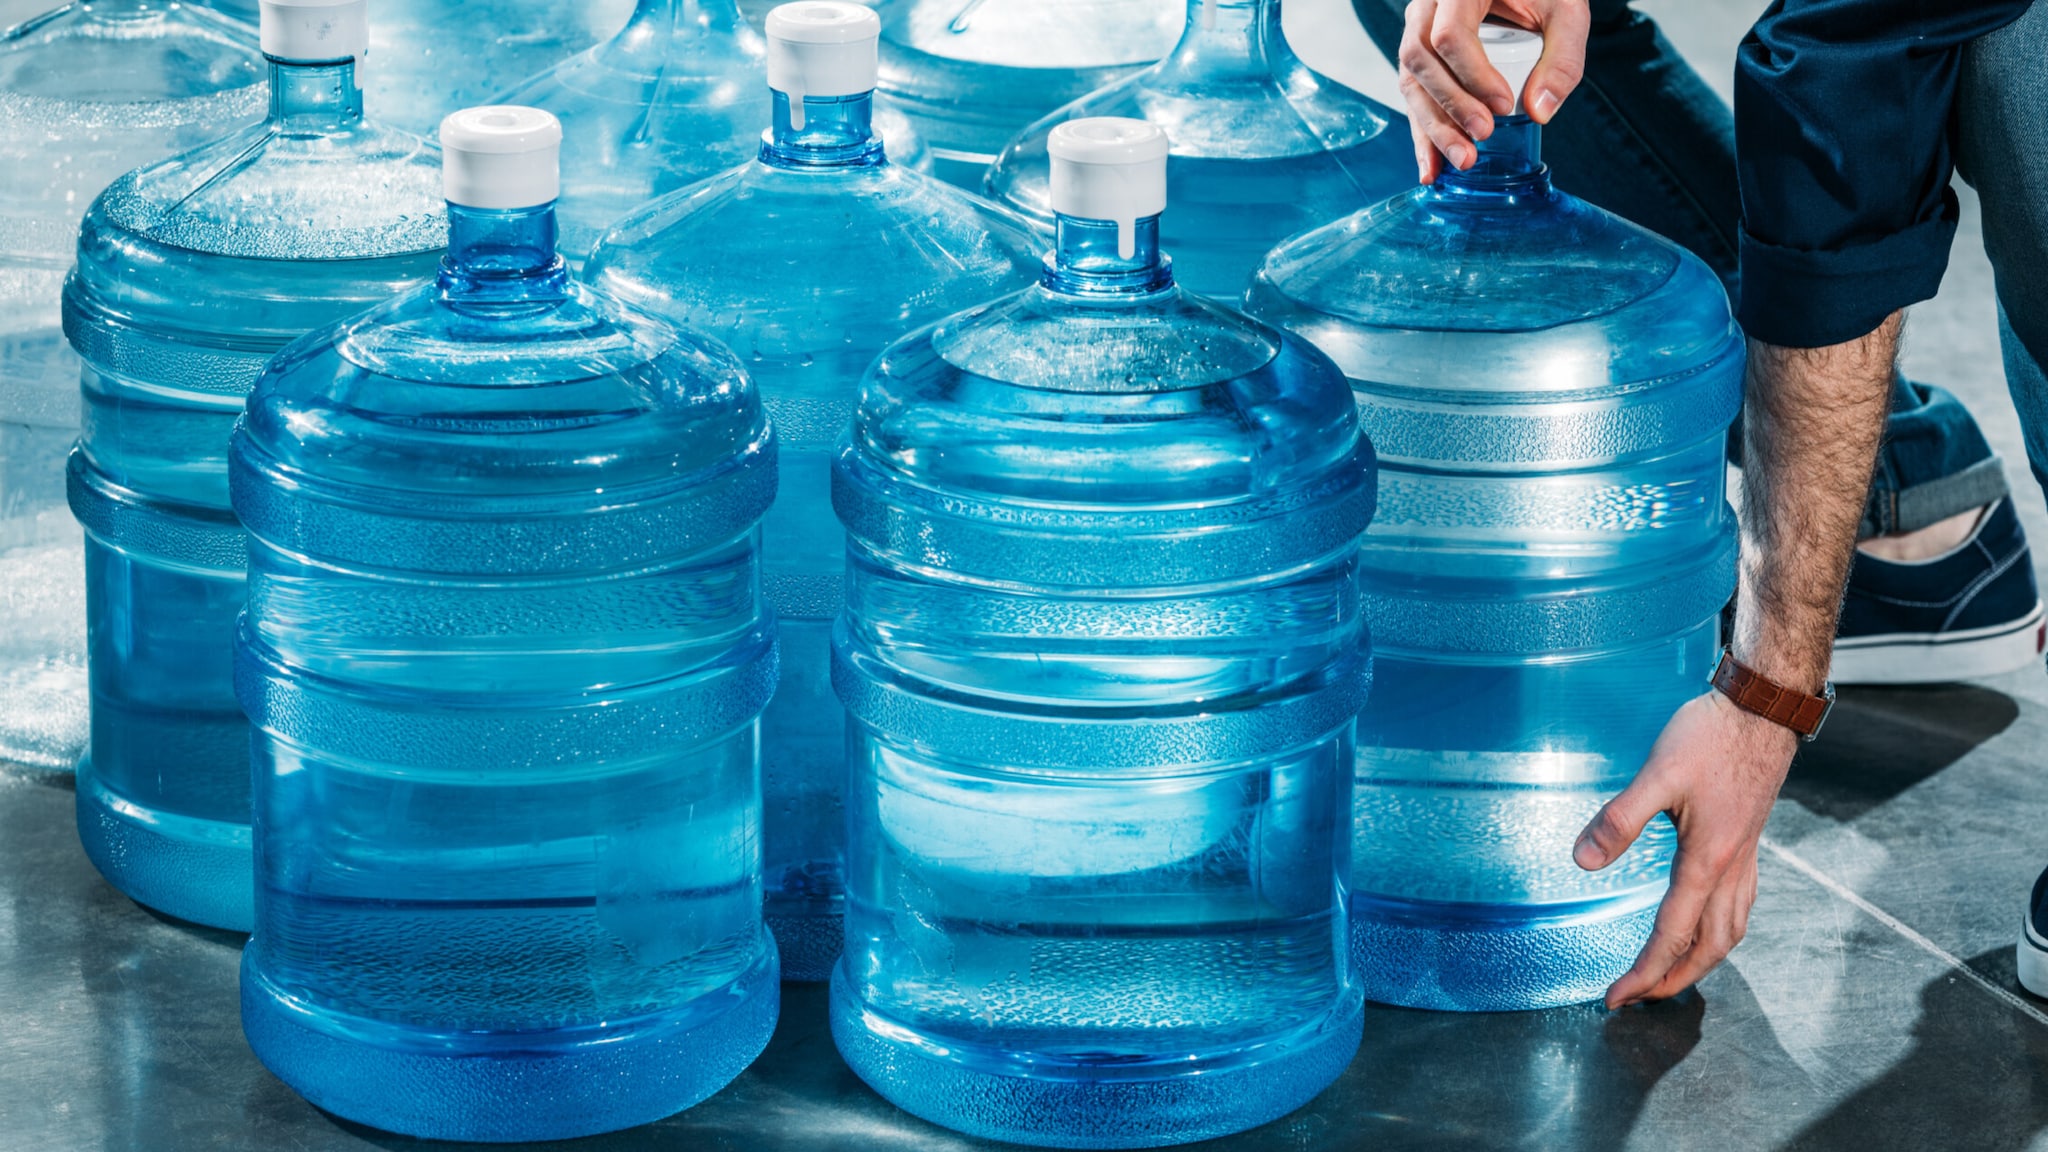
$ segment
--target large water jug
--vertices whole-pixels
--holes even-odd
[[[422,135],[432,135],[445,114],[483,102],[526,77],[532,76],[612,36],[646,0],[380,0],[373,15],[371,47],[363,81],[370,105],[388,123]]]
[[[0,37],[0,590],[0,759],[67,772],[85,747],[87,724],[83,594],[78,531],[64,508],[63,458],[78,429],[78,363],[61,333],[60,298],[84,209],[120,174],[184,149],[262,115],[263,67],[253,33],[209,12],[139,0],[108,0],[49,9],[49,0],[35,0]]]
[[[69,469],[70,506],[85,530],[92,738],[77,785],[79,828],[88,856],[113,884],[140,902],[183,919],[246,932],[251,922],[249,735],[233,691],[232,631],[244,598],[245,543],[229,504],[226,455],[233,422],[268,357],[302,334],[433,277],[446,230],[436,151],[419,138],[367,122],[353,72],[365,0],[264,0],[263,43],[269,61],[270,115],[265,122],[121,178],[99,197],[81,225],[75,270],[64,286],[65,329],[83,360],[84,435]]]
[[[1364,546],[1363,575],[1378,659],[1375,694],[1360,723],[1351,909],[1356,954],[1369,998],[1417,1007],[1478,1010],[1537,1008],[1594,998],[1629,966],[1647,936],[1671,863],[1674,831],[1660,818],[1620,863],[1592,875],[1572,863],[1576,833],[1636,773],[1667,718],[1707,682],[1718,650],[1717,617],[1734,588],[1735,531],[1724,497],[1725,435],[1740,400],[1744,351],[1721,288],[1707,266],[1675,245],[1554,189],[1539,157],[1539,127],[1519,115],[1499,119],[1473,167],[1292,240],[1272,254],[1249,295],[1252,312],[1314,341],[1346,370],[1382,462],[1380,511]],[[1518,92],[1541,46],[1532,34],[1489,26],[1482,35]]]
[[[243,1027],[263,1064],[320,1107],[360,1123],[428,1139],[557,1140],[646,1123],[690,1106],[728,1083],[764,1049],[779,999],[775,948],[760,919],[758,717],[775,683],[773,628],[759,593],[757,522],[774,496],[774,448],[760,400],[733,354],[576,284],[554,248],[559,123],[540,110],[494,106],[453,113],[442,127],[450,221],[448,256],[437,282],[292,345],[258,380],[232,448],[233,503],[250,536],[250,591],[236,656],[237,690],[255,728],[257,917],[243,963]]]
[[[771,107],[764,74],[764,39],[740,18],[732,0],[644,0],[615,37],[511,89],[498,102],[541,108],[557,116],[565,126],[562,197],[557,207],[564,256],[577,269],[606,229],[653,198],[728,170],[758,154]],[[929,155],[903,115],[876,107],[874,133],[886,142],[892,163],[929,168]]]
[[[1343,899],[1354,717],[1364,700],[1368,665],[1356,579],[1357,547],[1374,503],[1373,463],[1342,374],[1308,344],[1178,288],[1157,236],[1166,196],[1166,137],[1142,120],[1069,121],[1053,133],[1058,244],[1040,285],[947,319],[892,346],[865,378],[850,442],[836,462],[834,500],[847,531],[849,573],[833,678],[851,717],[847,941],[832,987],[832,1032],[851,1068],[904,1110],[980,1137],[1079,1148],[1146,1147],[1225,1135],[1283,1115],[1318,1093],[1346,1067],[1360,1039],[1362,999],[1350,974]]]
[[[933,150],[935,173],[956,184],[980,190],[987,167],[1010,139],[1039,118],[1166,55],[1180,34],[1182,0],[894,0],[879,0],[877,7],[883,21],[880,90],[903,108]]]
[[[990,195],[1047,227],[1051,225],[1049,137],[1058,123],[1092,116],[1145,119],[1163,128],[1173,147],[1168,160],[1169,208],[1161,220],[1161,245],[1173,255],[1176,280],[1189,290],[1218,298],[1239,299],[1265,256],[1279,241],[1413,185],[1414,161],[1405,122],[1388,108],[1304,67],[1282,35],[1281,0],[1189,0],[1186,29],[1179,44],[1160,63],[1053,112],[1009,144],[987,176]]]
[[[830,459],[851,418],[862,372],[890,341],[919,325],[1031,281],[1035,242],[1016,218],[950,186],[892,164],[868,128],[875,63],[876,16],[860,4],[807,0],[771,12],[769,75],[774,86],[773,130],[756,161],[650,205],[623,222],[597,249],[585,271],[592,282],[614,295],[721,338],[746,360],[778,429],[781,493],[764,526],[763,577],[779,618],[783,679],[763,724],[766,913],[781,950],[785,979],[824,980],[840,950],[845,739],[843,714],[830,686],[830,631],[842,599],[844,547],[830,504]]]

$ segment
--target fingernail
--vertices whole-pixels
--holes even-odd
[[[1559,106],[1560,98],[1552,91],[1545,89],[1538,93],[1531,107],[1532,116],[1539,121],[1547,121]]]
[[[1475,114],[1464,121],[1463,126],[1468,134],[1476,139],[1482,138],[1489,128],[1490,122],[1488,118]]]

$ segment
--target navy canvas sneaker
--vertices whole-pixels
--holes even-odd
[[[2013,671],[2039,659],[2048,643],[2048,629],[2025,537],[2009,499],[2001,499],[1982,517],[1971,537],[1949,552],[1922,562],[1896,563],[1856,552],[1833,655],[1832,680],[1838,684],[1901,684],[1957,681]]]
[[[2034,885],[2017,946],[2017,978],[2023,988],[2036,996],[2048,998],[2048,871],[2044,871]]]

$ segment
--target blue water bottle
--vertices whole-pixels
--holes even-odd
[[[1180,35],[1182,0],[980,0],[964,5],[955,0],[880,0],[877,7],[882,19],[880,88],[906,112],[933,150],[935,173],[959,186],[981,189],[987,168],[1009,140],[1028,125],[1056,109],[1163,57]]]
[[[773,628],[759,594],[757,522],[774,496],[774,447],[758,397],[733,354],[575,284],[554,248],[559,124],[540,110],[497,106],[456,112],[442,126],[450,220],[448,257],[437,282],[292,345],[258,381],[232,449],[234,506],[250,533],[250,597],[237,648],[237,690],[255,728],[257,915],[243,970],[243,1027],[263,1064],[318,1106],[352,1120],[418,1137],[494,1141],[556,1140],[642,1124],[686,1108],[731,1081],[765,1046],[778,1010],[776,953],[760,918],[758,716],[775,682]]]
[[[105,186],[126,171],[171,155],[262,115],[264,70],[253,32],[204,10],[135,0],[103,0],[20,13],[24,21],[0,34],[0,307],[0,589],[0,747],[0,760],[68,773],[83,751],[88,727],[80,547],[77,527],[64,509],[64,457],[77,435],[79,366],[61,331],[60,298],[83,212]]]
[[[430,136],[446,114],[482,102],[506,88],[612,36],[637,8],[660,5],[661,0],[380,0],[375,12],[365,85],[373,106],[389,123]]]
[[[1669,874],[1675,832],[1661,817],[1620,863],[1591,875],[1572,863],[1576,833],[1638,771],[1667,718],[1706,684],[1718,649],[1718,615],[1734,589],[1736,536],[1724,495],[1726,433],[1742,394],[1743,345],[1716,277],[1685,250],[1552,188],[1532,119],[1501,117],[1473,167],[1294,239],[1271,254],[1250,294],[1252,312],[1316,342],[1347,371],[1382,462],[1380,510],[1362,554],[1378,660],[1375,694],[1360,723],[1352,908],[1356,954],[1369,998],[1416,1007],[1475,1010],[1540,1008],[1594,998],[1627,969],[1646,939]],[[1542,50],[1535,34],[1488,25],[1480,33],[1492,58],[1518,92]]]
[[[70,506],[85,529],[92,734],[77,786],[79,829],[87,854],[105,877],[134,899],[176,917],[240,931],[251,927],[249,733],[232,691],[232,637],[244,596],[245,543],[229,504],[226,459],[229,435],[244,398],[270,356],[301,334],[431,278],[447,234],[435,150],[419,138],[366,121],[353,70],[364,37],[363,0],[264,0],[262,42],[270,73],[270,113],[266,122],[118,179],[86,214],[63,300],[65,329],[83,362],[84,436],[69,469]]]
[[[732,0],[643,0],[621,30],[610,39],[514,86],[495,102],[536,107],[554,113],[564,126],[563,195],[557,207],[564,257],[577,269],[606,229],[648,201],[744,163],[760,151],[762,125],[768,118],[771,102],[763,82],[766,51],[764,39],[742,20]],[[929,168],[928,154],[902,114],[875,108],[875,135],[885,140],[893,163]]]
[[[834,472],[834,501],[847,530],[849,575],[833,678],[851,716],[847,941],[832,987],[832,1029],[841,1052],[862,1079],[909,1112],[980,1137],[1073,1148],[1147,1147],[1226,1135],[1283,1115],[1323,1090],[1347,1065],[1361,1037],[1361,997],[1351,977],[1344,927],[1353,720],[1365,696],[1367,660],[1356,580],[1357,542],[1372,513],[1373,463],[1342,374],[1304,342],[1180,290],[1158,244],[1168,142],[1142,120],[1068,121],[1052,134],[1058,245],[1039,286],[949,318],[892,346],[864,380],[856,422]]]
[[[1174,258],[1176,280],[1191,290],[1222,299],[1239,299],[1268,251],[1281,240],[1414,185],[1410,137],[1400,115],[1301,64],[1282,33],[1281,0],[1188,0],[1186,28],[1179,43],[1160,63],[1059,109],[1009,143],[987,176],[990,196],[1046,225],[1051,225],[1049,136],[1058,123],[1071,119],[1108,116],[1147,119],[1165,129],[1173,147],[1168,161],[1169,209],[1161,219],[1161,244]]]
[[[845,549],[830,503],[831,455],[850,421],[862,371],[889,342],[919,325],[1032,281],[1035,245],[1021,221],[975,197],[891,162],[870,127],[878,24],[871,9],[837,0],[806,0],[775,9],[767,24],[774,123],[756,161],[657,201],[620,223],[593,255],[585,271],[591,282],[620,298],[722,339],[746,360],[775,422],[780,446],[781,495],[764,526],[763,579],[780,620],[783,679],[763,724],[766,914],[780,946],[786,979],[824,980],[840,949],[845,735],[843,714],[830,688],[830,629],[841,602]]]

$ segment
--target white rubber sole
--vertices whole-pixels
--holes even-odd
[[[1866,637],[1836,642],[1830,679],[1837,684],[1905,684],[1950,682],[1985,677],[2017,670],[2041,659],[2048,644],[2048,616],[2040,600],[2024,618],[1990,627],[1931,636],[1911,633]]]
[[[2038,997],[2048,998],[2048,941],[2044,941],[2033,931],[2029,916],[2023,916],[2022,930],[2016,948],[2017,979],[2024,990]]]

